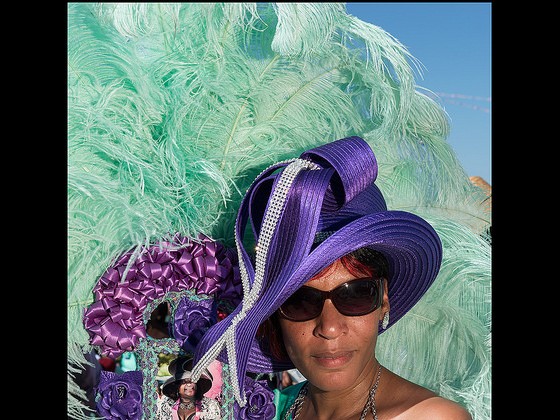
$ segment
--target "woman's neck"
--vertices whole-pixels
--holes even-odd
[[[333,392],[334,391],[326,392],[317,388],[310,383],[307,398],[308,407],[303,407],[307,413],[314,413],[315,418],[320,419],[333,418],[333,413],[342,418],[346,418],[361,414],[368,399],[371,389],[378,378],[380,365],[376,360],[372,365],[371,372],[364,377],[354,386],[350,389]],[[303,415],[301,418],[310,418]]]

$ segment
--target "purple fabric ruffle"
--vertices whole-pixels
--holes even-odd
[[[187,353],[193,353],[199,340],[209,327],[217,322],[217,307],[214,299],[208,299],[196,301],[186,298],[182,298],[174,313],[173,332],[173,336],[178,342],[180,347]]]
[[[274,403],[274,394],[268,385],[267,380],[254,380],[246,375],[245,380],[245,386],[244,386],[247,404],[243,407],[240,407],[237,402],[234,405],[235,419],[262,420],[269,420],[275,418],[276,410]]]

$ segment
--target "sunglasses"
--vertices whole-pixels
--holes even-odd
[[[345,283],[329,291],[324,291],[308,286],[302,286],[280,306],[279,312],[282,317],[292,321],[307,321],[317,317],[321,314],[325,300],[330,299],[336,308],[342,315],[349,316],[361,316],[372,312],[382,305],[383,297],[383,287],[382,278],[360,278]]]

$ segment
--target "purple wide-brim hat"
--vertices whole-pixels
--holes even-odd
[[[238,381],[242,391],[244,372],[272,372],[294,368],[292,362],[281,362],[272,358],[266,341],[258,340],[256,334],[259,325],[274,313],[286,299],[316,274],[342,256],[360,248],[369,247],[382,253],[389,262],[389,283],[388,294],[391,307],[389,328],[414,306],[434,281],[441,265],[442,253],[441,241],[432,226],[422,218],[409,212],[388,210],[381,191],[374,183],[377,176],[377,161],[371,148],[363,139],[354,136],[332,142],[305,152],[297,159],[276,164],[261,173],[249,189],[242,202],[236,223],[236,239],[244,291],[243,301],[230,315],[210,328],[199,343],[194,360],[208,362],[210,352],[225,363],[235,363]],[[256,255],[252,258],[245,249],[243,238],[249,221],[256,241]]]

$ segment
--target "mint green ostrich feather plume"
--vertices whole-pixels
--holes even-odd
[[[490,419],[491,378],[491,251],[489,242],[469,227],[445,218],[426,217],[441,237],[444,251],[442,266],[434,283],[419,302],[397,323],[379,337],[376,354],[383,363],[410,380],[423,385],[452,400],[460,401],[468,407],[474,419]]]
[[[78,367],[86,363],[83,353],[92,349],[83,324],[83,312],[95,300],[92,291],[100,276],[123,253],[172,236],[176,232],[195,238],[199,232],[233,247],[234,222],[242,196],[257,174],[269,165],[326,142],[357,134],[371,144],[379,162],[378,183],[391,209],[413,211],[432,223],[444,243],[444,262],[435,284],[412,311],[379,338],[379,358],[384,365],[407,378],[465,404],[477,420],[490,418],[491,295],[490,244],[482,238],[491,224],[491,213],[482,204],[486,193],[471,183],[447,140],[449,119],[436,96],[417,85],[422,66],[399,41],[379,27],[347,14],[344,3],[68,3],[68,368],[68,416],[78,419],[90,418],[80,412],[83,393],[72,380]]]

